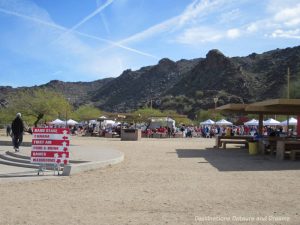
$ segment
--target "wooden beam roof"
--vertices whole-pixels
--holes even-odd
[[[300,99],[270,99],[272,100],[261,101],[263,102],[258,102],[250,104],[229,104],[216,108],[217,111],[231,112],[234,113],[255,114],[268,114],[289,115],[300,115]]]

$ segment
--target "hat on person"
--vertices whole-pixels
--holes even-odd
[[[21,113],[17,113],[16,115],[17,117],[21,117]]]

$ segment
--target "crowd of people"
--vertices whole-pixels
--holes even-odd
[[[177,127],[173,126],[162,126],[155,128],[150,128],[150,125],[140,124],[116,123],[113,127],[113,125],[106,126],[98,122],[87,122],[74,125],[69,127],[72,135],[87,136],[100,136],[104,137],[108,134],[111,134],[117,137],[121,135],[121,128],[141,128],[143,137],[167,137],[171,138],[180,137],[190,138],[194,137],[211,138],[217,135],[233,136],[240,135],[250,135],[255,136],[258,132],[258,126],[247,126],[243,125],[237,126],[219,126],[215,125],[191,126],[181,125]],[[16,116],[11,125],[8,125],[6,131],[7,135],[12,137],[13,146],[15,151],[18,152],[23,139],[23,133],[26,131],[30,133],[30,129],[25,128],[21,113],[17,113]],[[276,126],[265,126],[263,129],[263,135],[270,136],[279,136],[283,135],[290,136],[295,135],[294,130],[286,130],[286,127]],[[49,127],[48,123],[43,125]]]
[[[152,137],[156,133],[162,134],[166,134],[165,136],[169,137],[173,137],[177,134],[182,134],[182,138],[183,137],[191,138],[194,137],[212,138],[216,135],[248,135],[253,134],[257,131],[256,127],[234,126],[189,126],[181,125],[181,126],[173,128],[167,127],[162,127],[154,129],[146,129],[144,132],[147,137]]]
[[[242,135],[248,135],[255,136],[258,132],[258,126],[244,126],[246,125],[234,126],[189,126],[181,125],[181,126],[173,128],[166,127],[162,127],[154,129],[145,129],[143,132],[145,137],[153,137],[157,134],[164,134],[163,137],[174,137],[176,136],[190,138],[194,137],[211,138],[217,135],[233,136]],[[278,126],[264,126],[263,129],[263,135],[268,136],[279,136],[283,135],[290,136],[295,135],[294,129],[287,130],[282,127]]]

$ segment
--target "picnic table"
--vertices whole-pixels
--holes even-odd
[[[300,153],[300,140],[279,140],[277,141],[276,150],[276,159],[283,160],[284,160],[285,153],[288,152],[290,153],[290,158],[293,160],[295,160],[297,152],[298,153]]]
[[[247,142],[253,140],[254,137],[249,135],[240,135],[238,136],[216,136],[216,142],[215,147],[218,148],[222,147],[223,144],[223,148],[226,148],[226,144],[244,144],[245,146],[249,143]]]
[[[268,137],[264,136],[260,141],[259,144],[259,150],[262,154],[266,154],[268,147],[270,151],[271,156],[275,151],[276,155],[276,159],[280,160],[284,160],[285,153],[289,153],[291,157],[292,160],[295,160],[297,153],[300,153],[300,141],[299,137],[293,137],[295,138],[289,137]]]
[[[283,140],[287,140],[287,137],[269,136],[263,136],[259,141],[259,152],[262,154],[266,154],[267,152],[267,148],[268,150],[269,148],[271,156],[274,152],[276,152],[277,141]]]

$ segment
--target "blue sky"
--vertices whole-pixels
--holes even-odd
[[[10,85],[14,87],[40,85],[55,79],[66,81],[91,81],[108,77],[117,77],[126,69],[136,70],[143,66],[156,64],[160,59],[165,57],[175,60],[204,57],[210,49],[218,49],[228,56],[245,56],[254,52],[259,53],[273,49],[297,46],[300,42],[300,0],[129,0],[0,0],[0,86]]]

